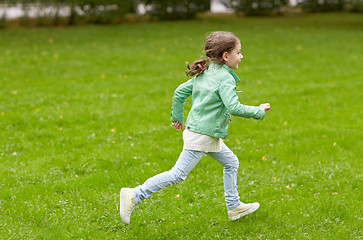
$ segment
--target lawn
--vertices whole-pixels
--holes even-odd
[[[0,31],[0,239],[362,239],[362,231],[362,140],[363,14],[313,14],[293,17],[247,18],[212,16],[192,21],[133,23],[111,26],[86,26],[50,28],[13,28]],[[185,61],[193,62],[202,54],[203,42],[208,32],[217,30],[233,31],[241,40],[243,59],[239,69],[235,71],[242,81],[237,87],[242,104],[253,105],[269,102],[273,108],[262,121],[232,117],[226,143],[240,159],[238,183],[241,200],[245,202],[257,201],[262,205],[257,212],[237,221],[229,222],[223,196],[222,167],[210,157],[204,157],[183,183],[162,190],[136,207],[129,226],[123,226],[119,214],[119,191],[121,187],[134,187],[154,175],[172,168],[182,148],[182,135],[170,126],[171,98],[176,87],[188,79],[185,75]],[[191,102],[188,98],[185,111],[190,110]]]

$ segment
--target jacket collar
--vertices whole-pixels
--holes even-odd
[[[238,83],[240,83],[240,79],[238,77],[234,72],[233,70],[229,68],[225,63],[222,67],[228,71],[234,78],[234,80]]]
[[[227,70],[233,77],[236,82],[239,83],[240,83],[240,79],[238,77],[234,72],[233,70],[229,68],[226,64],[223,64],[223,65],[212,62],[211,65],[212,66],[214,67],[212,68],[223,68]]]

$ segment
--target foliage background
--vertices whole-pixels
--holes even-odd
[[[146,14],[143,19],[151,20],[170,20],[191,19],[196,18],[198,14],[210,11],[211,0],[110,0],[0,0],[0,28],[6,28],[9,22],[7,9],[13,6],[17,6],[22,8],[24,14],[21,18],[20,25],[29,26],[69,25],[93,23],[94,24],[120,24],[131,19],[125,16],[134,14],[133,19],[143,17],[137,14],[138,4],[144,4],[146,10]],[[275,15],[279,15],[291,12],[301,12],[299,11],[316,12],[345,11],[358,12],[362,13],[363,9],[363,0],[303,0],[299,1],[297,6],[291,7],[288,0],[231,0],[229,5],[239,14],[243,14],[248,16]],[[67,9],[68,13],[62,14],[63,9]]]

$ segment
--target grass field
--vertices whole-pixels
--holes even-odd
[[[363,14],[318,14],[293,17],[259,18],[212,17],[191,21],[126,24],[115,26],[85,26],[64,28],[10,29],[0,31],[0,239],[362,239],[362,142]],[[239,156],[240,164],[238,175],[239,193],[243,202],[259,201],[261,206],[257,212],[237,221],[229,222],[223,196],[222,167],[210,157],[204,157],[183,183],[162,190],[136,207],[133,213],[130,226],[123,226],[119,215],[119,191],[121,187],[134,187],[155,174],[171,169],[182,149],[182,135],[170,126],[171,99],[176,86],[187,80],[184,62],[196,60],[202,53],[203,42],[207,33],[215,30],[233,31],[241,40],[243,59],[239,69],[235,71],[241,80],[236,89],[244,91],[239,96],[242,103],[253,106],[268,101],[273,108],[262,121],[233,118],[225,142]],[[186,104],[186,113],[191,105],[190,98]]]

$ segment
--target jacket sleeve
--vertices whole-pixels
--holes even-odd
[[[176,121],[182,124],[184,119],[184,106],[186,98],[187,98],[192,94],[194,78],[193,78],[178,86],[174,93],[172,102],[171,119],[172,122],[176,122]]]
[[[222,100],[227,109],[230,114],[235,116],[249,118],[259,119],[263,119],[265,115],[265,111],[262,108],[253,106],[249,106],[241,104],[238,100],[238,97],[236,93],[236,85],[234,79],[230,78],[232,79],[227,79],[221,83],[220,87],[219,88],[219,93]]]

